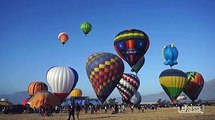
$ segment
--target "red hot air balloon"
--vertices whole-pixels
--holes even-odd
[[[86,62],[86,70],[88,77],[97,96],[99,100],[103,103],[108,97],[112,92],[118,83],[122,76],[124,71],[124,65],[121,59],[117,56],[111,53],[95,53],[88,57],[88,58]]]
[[[123,101],[130,101],[130,98],[135,94],[139,87],[140,83],[139,79],[136,75],[132,74],[124,73],[122,77],[117,85],[117,89],[118,89],[120,94],[121,94]]]
[[[204,85],[204,79],[202,75],[200,73],[196,72],[187,72],[187,74],[186,72],[188,81],[187,86],[186,84],[185,89],[183,91],[193,102],[197,99]]]
[[[140,59],[144,57],[144,55],[147,51],[149,47],[149,39],[147,35],[147,34],[140,30],[134,29],[128,29],[130,30],[125,30],[117,34],[114,39],[114,47],[119,56],[129,64],[130,66],[131,67],[137,63]]]
[[[56,66],[51,68],[50,68],[47,73],[47,81],[53,92],[60,100],[62,102],[70,93],[74,87],[74,85],[77,83],[74,81],[78,81],[78,76],[77,72],[74,72],[74,69],[73,69],[69,67]]]
[[[59,32],[58,38],[62,45],[63,44],[64,45],[68,40],[69,38],[66,32],[61,32],[60,34]]]

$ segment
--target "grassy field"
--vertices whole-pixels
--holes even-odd
[[[199,113],[178,113],[177,108],[161,108],[157,110],[145,110],[144,113],[140,112],[139,111],[135,109],[134,113],[131,113],[129,109],[127,109],[125,113],[120,113],[116,115],[112,115],[110,111],[107,113],[106,114],[102,111],[101,111],[95,115],[87,114],[86,114],[82,111],[80,114],[80,120],[156,120],[154,119],[159,120],[215,120],[215,106],[212,107],[206,106],[203,114]],[[44,116],[40,116],[37,114],[10,114],[4,115],[6,114],[0,114],[0,120],[67,120],[68,116],[68,114],[66,113],[60,113],[58,114],[53,114],[53,116],[48,116],[50,117]]]

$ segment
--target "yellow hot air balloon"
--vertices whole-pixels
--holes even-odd
[[[73,90],[72,91],[70,94],[71,97],[81,97],[82,95],[82,90],[77,88]]]

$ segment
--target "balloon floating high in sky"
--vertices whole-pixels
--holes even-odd
[[[162,50],[162,55],[165,60],[164,64],[167,65],[169,65],[171,67],[174,65],[178,64],[177,60],[178,56],[178,51],[176,47],[175,48],[174,44],[170,44],[172,45],[164,46],[164,48]]]
[[[81,31],[86,35],[91,31],[92,27],[91,23],[87,22],[83,22],[80,27]]]
[[[183,89],[184,89],[187,84],[187,76],[183,71],[175,69],[168,69],[161,72],[161,73],[159,77],[161,87],[162,87],[173,103],[175,103],[177,98],[181,93]]]
[[[196,72],[192,71],[194,72],[188,72],[186,73],[187,75],[188,82],[184,90],[182,91],[193,101],[197,99],[204,85],[204,79],[202,75],[200,73]]]
[[[61,32],[60,34],[59,32],[58,38],[62,45],[63,44],[64,45],[68,40],[69,38],[66,32]]]
[[[60,100],[62,102],[70,93],[73,89],[78,80],[78,75],[76,71],[72,68],[68,67],[54,66],[56,67],[53,67],[48,70],[46,78],[47,78],[47,81],[53,92]]]
[[[117,34],[114,39],[114,47],[119,56],[128,63],[130,67],[134,66],[141,58],[143,58],[149,47],[149,39],[146,33],[140,30],[134,29],[127,29],[129,30],[125,30]],[[144,63],[143,61],[142,63]]]
[[[124,71],[124,64],[122,60],[117,56],[111,53],[106,53],[102,52],[104,53],[95,53],[88,57],[87,61],[86,62],[86,70],[88,77],[97,96],[99,100],[103,103],[108,97],[112,92],[118,83],[122,76]]]

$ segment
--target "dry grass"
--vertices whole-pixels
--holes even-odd
[[[80,120],[144,120],[155,120],[153,119],[160,120],[174,120],[172,119],[181,120],[215,120],[215,107],[212,107],[206,106],[203,114],[199,113],[179,113],[177,112],[177,108],[164,108],[156,110],[147,110],[143,113],[142,113],[137,110],[134,111],[134,113],[131,113],[129,109],[127,109],[125,114],[121,113],[114,115],[111,114],[110,111],[106,114],[102,113],[104,112],[102,111],[96,115],[86,114],[82,111],[80,115]],[[0,120],[67,120],[68,116],[68,114],[66,113],[61,113],[59,114],[54,114],[53,116],[45,117],[40,116],[37,114],[11,114],[7,115],[3,114],[0,114]]]

